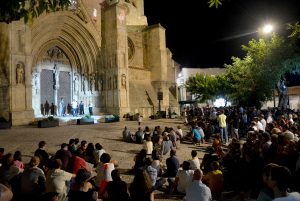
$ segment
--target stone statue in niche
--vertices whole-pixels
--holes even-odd
[[[95,76],[96,75],[92,74],[90,76],[90,90],[92,94],[94,90],[95,92]]]
[[[59,73],[57,65],[55,64],[53,68],[53,89],[56,90],[58,89],[58,77]]]
[[[121,84],[122,88],[125,88],[126,90],[126,76],[127,75],[123,74],[121,76]]]
[[[35,91],[35,95],[37,95],[39,91],[40,87],[40,81],[39,74],[38,73],[34,73],[33,75],[33,79],[32,83],[34,91]]]
[[[83,91],[86,92],[88,91],[88,84],[87,75],[85,72],[82,76],[82,80],[83,84],[82,82],[83,86]]]
[[[74,81],[74,92],[77,93],[78,93],[79,89],[79,83],[78,78],[79,77],[75,76]]]
[[[23,84],[24,82],[24,68],[21,64],[17,64],[16,71],[16,83],[19,84]]]
[[[118,87],[118,79],[117,75],[114,75],[113,86],[114,89],[117,89]]]

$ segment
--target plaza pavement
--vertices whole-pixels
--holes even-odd
[[[123,172],[122,177],[127,183],[131,183],[133,176],[125,173],[135,165],[133,160],[136,153],[143,148],[141,144],[127,143],[122,141],[122,132],[125,126],[126,126],[133,132],[137,131],[138,125],[137,121],[120,121],[122,122],[108,123],[100,123],[92,125],[75,125],[75,123],[62,123],[62,126],[51,128],[38,128],[35,126],[21,126],[6,130],[0,130],[0,147],[5,147],[5,153],[13,153],[17,150],[21,150],[23,157],[23,161],[24,163],[28,162],[31,156],[33,156],[35,151],[38,147],[38,142],[42,140],[46,141],[47,145],[46,149],[49,153],[53,154],[60,149],[60,145],[65,142],[67,144],[70,138],[79,138],[80,140],[87,140],[87,142],[100,143],[106,151],[111,155],[113,160],[117,160],[119,164],[119,168],[121,173]],[[154,127],[159,125],[162,129],[166,126],[175,128],[179,125],[182,126],[185,135],[188,128],[182,124],[182,120],[178,119],[161,119],[157,120],[144,120],[142,123],[142,127],[149,126],[152,132]],[[180,163],[181,165],[184,160],[190,159],[191,150],[198,150],[198,158],[202,159],[207,144],[196,147],[195,145],[189,144],[181,144],[177,152]],[[155,200],[175,200],[173,199],[160,199],[162,196],[158,193]],[[168,157],[164,157],[164,164],[166,159]]]

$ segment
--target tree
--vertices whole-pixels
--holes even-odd
[[[25,22],[31,22],[33,18],[35,18],[45,12],[54,12],[56,11],[68,9],[68,8],[71,4],[71,0],[0,0],[0,22],[3,22],[10,23],[13,21],[17,21],[21,19],[22,18],[24,18]]]
[[[207,100],[211,100],[215,99],[216,95],[216,81],[217,81],[215,77],[208,75],[201,74],[197,74],[194,76],[189,78],[186,83],[185,85],[188,91],[189,91],[194,95],[197,97],[195,98],[201,102],[206,102]]]
[[[227,72],[226,76],[233,89],[231,93],[231,98],[238,104],[249,106],[255,106],[260,107],[263,102],[270,99],[273,95],[273,91],[278,81],[286,75],[284,74],[295,72],[300,66],[300,56],[295,44],[294,38],[286,39],[275,34],[273,34],[271,40],[263,39],[256,40],[252,39],[247,46],[243,44],[242,49],[248,53],[244,59],[232,57],[233,63],[230,65],[225,65]]]

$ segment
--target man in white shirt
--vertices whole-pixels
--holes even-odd
[[[201,182],[203,174],[201,170],[200,169],[196,169],[194,172],[193,179],[192,183],[187,187],[186,191],[186,195],[185,200],[188,201],[211,201],[212,199],[211,191],[210,190],[206,185]]]
[[[64,201],[66,201],[68,192],[67,191],[71,178],[76,176],[63,170],[61,170],[62,163],[60,159],[56,159],[54,162],[53,167],[54,165],[54,169],[50,170],[47,172],[46,183],[46,192],[55,192],[59,194],[59,200]]]
[[[200,162],[198,157],[197,156],[197,151],[193,150],[192,150],[191,154],[192,158],[193,159],[189,161],[190,163],[190,169],[194,170],[196,169],[200,169]]]
[[[182,168],[179,169],[176,176],[175,181],[170,192],[171,195],[172,193],[176,186],[177,186],[177,191],[184,194],[186,193],[186,189],[190,184],[192,182],[194,171],[189,169],[190,164],[188,161],[184,161],[182,165]]]

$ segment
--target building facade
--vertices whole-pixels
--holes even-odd
[[[62,98],[66,105],[74,100],[79,102],[83,101],[85,107],[92,103],[95,112],[99,112],[123,115],[129,112],[138,113],[148,116],[156,112],[158,107],[157,92],[163,92],[162,108],[178,108],[176,90],[176,64],[172,58],[172,54],[166,46],[165,29],[159,24],[148,26],[146,17],[144,13],[144,0],[78,0],[72,1],[72,5],[68,10],[51,13],[45,13],[33,20],[32,24],[25,24],[23,20],[13,22],[9,24],[0,23],[0,116],[10,120],[13,125],[22,125],[32,121],[36,117],[43,114],[43,105],[46,101],[55,105],[55,110],[59,111],[59,103]]]

